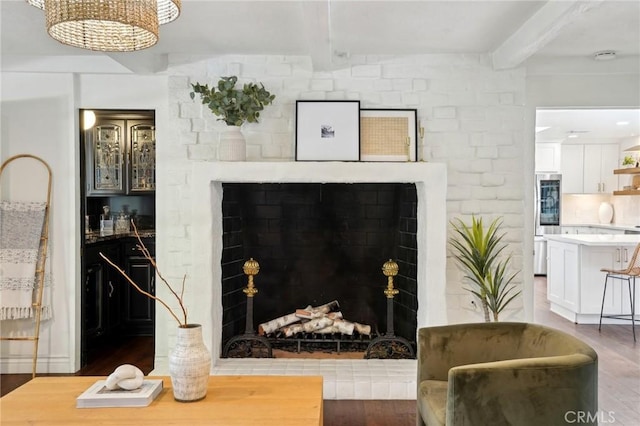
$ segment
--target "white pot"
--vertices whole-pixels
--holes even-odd
[[[246,161],[246,141],[240,130],[240,126],[227,126],[225,131],[220,134],[218,150],[218,160],[223,161]]]
[[[610,203],[606,202],[602,202],[599,207],[598,214],[600,223],[604,224],[608,224],[612,222],[614,212],[613,207]]]
[[[210,373],[211,357],[209,352],[203,341],[202,334],[202,327],[198,324],[189,324],[183,327],[179,327],[177,337],[176,345],[169,355],[169,372],[172,384],[174,397],[176,401],[185,402],[191,402],[203,399],[206,395]]]

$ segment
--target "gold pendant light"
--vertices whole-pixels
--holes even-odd
[[[27,0],[28,3],[45,11],[47,30],[50,36],[64,44],[90,50],[120,52],[134,51],[149,48],[158,42],[158,26],[173,21],[180,15],[181,0]]]

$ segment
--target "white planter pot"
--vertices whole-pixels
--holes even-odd
[[[240,130],[240,126],[227,126],[225,131],[220,134],[218,150],[218,160],[223,161],[246,161],[246,141]]]
[[[202,327],[198,324],[188,324],[187,326],[178,328],[177,340],[176,345],[169,355],[169,372],[171,379],[175,401],[183,402],[191,402],[203,399],[206,395],[210,373],[211,359],[210,353],[204,344],[202,336]]]
[[[598,214],[599,219],[600,223],[604,224],[608,224],[612,221],[614,213],[613,207],[610,203],[606,202],[602,202],[599,207]]]

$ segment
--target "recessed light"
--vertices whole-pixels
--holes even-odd
[[[620,121],[616,122],[616,125],[621,126],[629,125],[629,121]]]
[[[590,132],[587,130],[571,130],[567,132],[568,134],[567,138],[576,138],[580,135],[578,134],[585,134]]]
[[[606,61],[616,59],[616,52],[613,50],[607,50],[603,51],[600,51],[595,53],[593,57],[594,60],[601,61]]]

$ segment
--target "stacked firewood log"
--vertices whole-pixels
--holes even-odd
[[[258,329],[260,335],[269,335],[276,334],[291,337],[299,333],[316,333],[320,334],[337,333],[348,335],[353,335],[354,331],[360,334],[369,336],[371,333],[371,326],[349,321],[344,319],[340,310],[339,302],[333,301],[317,307],[308,306],[303,309],[298,309],[294,312],[261,324]]]

